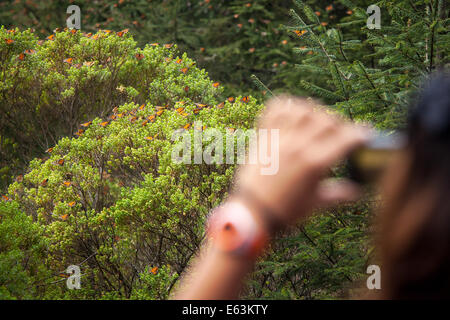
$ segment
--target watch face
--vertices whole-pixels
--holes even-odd
[[[248,208],[239,202],[230,202],[216,209],[210,219],[208,225],[208,234],[215,244],[220,250],[246,256],[253,254],[256,248],[263,247],[267,238],[261,230],[258,230],[258,226]]]

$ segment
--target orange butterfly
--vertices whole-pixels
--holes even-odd
[[[160,44],[158,43],[151,43],[150,46],[157,46]]]
[[[135,56],[138,60],[142,60],[144,57],[144,55],[140,53],[136,54]]]
[[[125,34],[128,33],[129,29],[125,29],[117,33],[118,36],[121,37]]]
[[[181,113],[186,109],[184,107],[180,107],[175,110],[179,113]]]
[[[60,218],[65,221],[66,219],[67,221],[68,215],[69,214],[65,214],[60,217]]]
[[[165,110],[166,107],[164,106],[156,106],[156,108],[155,106],[156,110],[160,111],[161,110]]]
[[[230,103],[234,102],[235,98],[234,97],[230,97],[227,99]]]
[[[70,202],[68,204],[69,207],[72,207],[77,203],[74,201]]]
[[[73,60],[73,58],[68,58],[64,60],[65,63],[72,64]]]
[[[112,115],[107,119],[114,120],[118,117],[114,114]]]
[[[19,175],[16,177],[16,181],[18,182],[22,182],[23,180],[23,175]]]
[[[117,114],[118,119],[119,118],[122,118],[124,115],[124,113],[119,113],[121,114]]]
[[[326,7],[326,11],[329,11],[333,10],[333,5],[330,5]]]
[[[108,125],[108,121],[103,121],[105,122],[101,122],[99,125],[103,127],[106,127]]]
[[[59,165],[63,166],[65,161],[65,159],[61,158],[63,159],[59,159],[57,163]]]
[[[89,37],[88,38],[92,36],[92,33],[87,33],[89,34],[85,34],[85,37]]]
[[[83,66],[91,67],[95,62],[96,61],[88,61],[90,62],[86,61],[84,63],[83,61]]]
[[[49,36],[45,39],[50,40],[54,40],[55,39],[55,35],[53,34]]]
[[[103,32],[107,34],[111,33],[111,30],[102,30]]]
[[[31,49],[28,49],[24,51],[25,54],[29,54],[30,55],[35,53],[35,50]]]
[[[241,100],[242,102],[247,103],[249,102],[249,97],[248,96],[244,96]]]
[[[2,199],[3,201],[7,201],[11,199],[7,196],[5,195],[2,195]]]
[[[15,42],[13,39],[5,39],[5,41],[7,44],[11,44]]]
[[[191,126],[191,124],[189,123],[185,125],[184,124],[183,129],[188,130]]]
[[[71,182],[69,181],[65,181],[62,183],[66,186],[70,186],[71,184]]]
[[[98,33],[97,35],[96,33],[92,38],[92,39],[97,40],[99,37]]]
[[[223,102],[222,102],[216,106],[218,107],[216,108],[219,108],[220,109],[224,107],[225,103]]]
[[[185,85],[184,90],[186,93],[189,91],[189,87],[187,86],[186,87]]]
[[[84,130],[83,129],[79,129],[75,134],[78,136],[81,136],[84,132]]]
[[[44,152],[51,153],[53,151],[53,147],[49,148]]]
[[[18,58],[20,61],[23,61],[25,57],[24,53],[21,53]]]
[[[134,123],[137,119],[137,118],[138,117],[134,116],[130,118],[130,122]]]
[[[69,31],[73,34],[76,34],[77,32],[77,30],[76,29],[72,29]]]
[[[300,37],[301,36],[305,34],[306,32],[307,34],[307,30],[293,30],[293,31],[296,35]]]
[[[149,271],[153,274],[156,275],[158,271],[158,267],[154,267]]]
[[[185,74],[187,73],[188,69],[189,68],[184,67],[186,68],[182,68],[180,71]]]
[[[226,129],[231,133],[233,133],[235,130],[235,128],[233,128],[230,127]]]
[[[213,87],[216,88],[218,88],[220,84],[219,82],[215,82],[214,84],[213,82]]]
[[[181,60],[180,58],[176,60],[175,63],[180,64],[181,64],[182,60],[182,58]]]
[[[90,126],[92,123],[92,121],[91,121],[81,124],[81,126],[86,127]]]
[[[145,106],[145,104],[142,104],[139,108],[140,110],[144,110]]]
[[[153,123],[155,120],[155,115],[149,115],[151,116],[147,117],[148,120]]]
[[[165,44],[164,47],[168,49],[172,48],[173,46],[173,44]]]
[[[143,126],[147,125],[148,121],[149,120],[146,120],[142,122],[142,126]]]
[[[143,139],[148,140],[150,141],[154,139],[153,138],[152,136],[148,136]]]
[[[47,187],[48,182],[48,178],[44,179],[41,183],[41,186],[45,187],[46,185]]]
[[[114,114],[117,113],[118,109],[118,107],[114,107],[112,111]]]

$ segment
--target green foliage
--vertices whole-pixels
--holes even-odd
[[[47,240],[43,237],[43,228],[40,224],[33,223],[32,219],[19,209],[18,204],[10,201],[6,202],[1,201],[0,204],[0,299],[29,299],[38,297],[41,292],[41,288],[34,285],[40,280],[48,276],[48,271],[42,261],[45,257]]]
[[[441,1],[428,2],[418,1],[380,1],[376,4],[381,7],[381,29],[368,30],[366,23],[368,16],[365,9],[372,3],[367,1],[360,2],[356,5],[350,1],[341,1],[342,5],[338,4],[327,8],[328,14],[312,14],[313,9],[303,1],[295,0],[299,12],[291,10],[292,24],[285,28],[289,33],[293,30],[301,30],[308,31],[299,38],[300,47],[295,49],[301,59],[301,63],[296,67],[300,70],[312,73],[303,77],[299,85],[312,95],[323,99],[330,106],[347,115],[354,120],[371,122],[379,129],[403,128],[411,91],[418,89],[420,83],[426,75],[448,64],[450,41],[448,12]],[[332,18],[332,12],[346,9],[346,14],[340,19]]]
[[[162,46],[148,46],[143,49],[132,48],[122,65],[127,82],[122,85],[136,90],[139,94],[129,99],[141,102],[127,102],[113,109],[111,104],[104,118],[96,117],[83,125],[75,138],[64,137],[53,146],[48,159],[34,159],[21,178],[9,186],[8,194],[35,223],[41,227],[48,245],[43,264],[48,266],[53,274],[58,274],[69,266],[82,264],[82,290],[66,290],[64,282],[44,281],[38,285],[45,293],[40,297],[81,299],[104,298],[166,298],[174,283],[198,248],[204,236],[205,215],[226,196],[234,169],[231,165],[179,164],[172,162],[172,148],[179,141],[171,141],[172,133],[185,127],[190,135],[205,129],[195,127],[194,123],[199,120],[207,128],[216,128],[225,133],[230,128],[252,128],[255,117],[263,107],[253,98],[244,103],[240,97],[219,105],[222,87],[215,87],[204,71],[195,67],[195,63],[184,54],[176,58],[174,49],[167,49]],[[89,54],[80,52],[74,62],[64,70],[68,75],[91,71],[86,67],[77,68],[76,64],[86,59],[81,56]],[[85,42],[83,48],[88,51],[98,40],[78,35]],[[104,40],[110,37],[125,44],[131,39],[100,33]],[[47,51],[54,43],[36,47],[36,57]],[[147,273],[150,266],[156,266],[161,271],[156,275]],[[72,33],[56,34],[57,42],[59,37],[71,39]],[[101,72],[105,68],[94,64],[95,71]],[[135,54],[143,54],[143,59],[136,59]],[[75,49],[69,46],[64,47],[70,52]],[[65,57],[73,55],[62,53]]]

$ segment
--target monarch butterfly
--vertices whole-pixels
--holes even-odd
[[[186,109],[184,107],[180,107],[175,110],[179,113],[181,113]]]
[[[121,37],[125,34],[128,33],[129,29],[125,29],[117,33],[118,36]]]
[[[148,140],[150,141],[154,139],[153,138],[152,136],[148,136],[143,139]]]
[[[88,61],[90,62],[86,61],[84,63],[83,61],[83,66],[91,67],[95,62],[96,61]]]
[[[149,271],[153,274],[156,275],[158,271],[158,267],[154,267]]]
[[[329,11],[333,10],[333,5],[330,5],[326,7],[326,11]]]
[[[79,129],[75,134],[78,136],[81,136],[84,132],[84,130],[83,129]]]
[[[46,185],[47,187],[48,182],[48,178],[44,179],[41,183],[41,186],[45,187]]]
[[[164,47],[168,49],[172,48],[173,46],[173,44],[164,44]]]
[[[187,86],[186,87],[185,85],[184,90],[186,93],[189,91],[189,87]]]
[[[241,101],[245,103],[248,103],[249,101],[249,97],[247,96],[243,96],[245,97],[242,97]]]
[[[142,122],[142,126],[145,126],[148,122],[148,120],[146,120]]]
[[[150,46],[159,46],[159,43],[151,43]]]
[[[188,130],[191,126],[191,124],[189,123],[185,125],[184,124],[183,129]]]
[[[145,104],[142,104],[139,108],[140,110],[144,110],[145,106]]]
[[[65,181],[62,183],[66,186],[70,186],[71,184],[71,182],[69,181]]]
[[[63,166],[65,161],[65,159],[61,158],[63,159],[59,159],[57,163],[59,165]]]
[[[72,64],[73,58],[68,58],[64,60],[65,63]]]
[[[134,116],[130,118],[130,122],[134,123],[137,119],[137,118],[138,117]]]
[[[60,218],[65,221],[66,219],[67,221],[68,214],[65,214],[60,217]]]
[[[224,107],[225,103],[223,102],[222,102],[216,106],[218,107],[216,108],[219,108],[220,109]]]
[[[45,39],[50,40],[54,40],[55,39],[55,35],[53,34],[49,36]]]
[[[71,29],[70,31],[73,35],[77,33],[77,30],[75,29]]]
[[[216,88],[218,88],[220,84],[219,82],[215,82],[214,84],[213,82],[213,87]]]
[[[80,125],[83,127],[87,127],[91,125],[92,123],[92,121],[87,122]]]
[[[156,106],[156,108],[155,106],[156,110],[161,111],[159,110],[163,110],[167,107],[163,106]]]
[[[122,118],[124,115],[124,113],[119,113],[118,115],[117,113],[117,118]]]
[[[21,53],[18,58],[20,61],[23,61],[25,57],[24,53]]]
[[[175,63],[180,64],[181,64],[182,60],[182,58],[181,60],[180,58],[176,60]]]
[[[144,57],[144,55],[140,53],[136,54],[135,56],[138,60],[142,60]]]
[[[156,115],[159,116],[164,112],[164,109],[158,111],[157,110]]]
[[[306,32],[307,34],[307,30],[293,30],[293,31],[296,35],[300,37],[301,36],[305,34]]]
[[[23,53],[28,54],[30,55],[35,53],[35,50],[31,49],[26,49],[28,50],[24,50],[26,51]]]
[[[72,207],[77,203],[74,201],[70,202],[68,204],[69,207]]]
[[[193,112],[196,116],[201,110],[201,108],[196,108],[198,109],[194,109]]]
[[[195,104],[197,107],[202,109],[203,108],[207,107],[207,105],[206,104],[196,103]]]
[[[231,133],[232,133],[237,129],[233,128],[230,127],[226,129]]]
[[[48,153],[51,153],[53,151],[53,147],[49,148],[44,152]]]
[[[85,34],[85,38],[86,37],[90,38],[92,35],[92,33],[87,33],[89,34]]]
[[[185,74],[187,73],[188,69],[186,66],[184,69],[183,67],[180,71]]]
[[[106,127],[108,125],[108,121],[103,121],[105,122],[101,122],[99,125],[103,127]]]
[[[107,34],[111,33],[111,30],[102,30],[103,32]]]
[[[118,107],[114,107],[112,111],[115,115],[116,114],[118,110]]]
[[[5,195],[2,195],[2,199],[3,201],[7,201],[11,199],[7,196]]]
[[[234,102],[235,98],[234,97],[230,97],[227,99],[230,103]]]
[[[97,35],[96,33],[92,38],[92,39],[97,40],[99,37],[98,33]]]
[[[11,44],[15,42],[13,39],[5,39],[5,41],[7,44]]]
[[[110,116],[109,118],[110,120],[114,120],[118,117],[114,114]]]

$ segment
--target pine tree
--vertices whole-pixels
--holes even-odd
[[[357,5],[348,0],[340,0],[341,5],[327,7],[327,11],[346,10],[346,15],[335,23],[327,16],[317,14],[312,8],[303,1],[294,0],[299,12],[291,9],[292,25],[285,27],[286,31],[298,39],[300,46],[293,49],[301,58],[301,63],[296,66],[296,70],[304,75],[298,85],[312,95],[322,99],[330,106],[348,115],[351,119],[372,122],[377,128],[390,129],[403,127],[411,91],[418,89],[423,78],[437,69],[445,67],[449,60],[450,43],[449,24],[449,12],[443,1],[430,1],[426,4],[421,1],[378,1],[381,12],[381,29],[368,29],[366,23],[368,16],[365,5]]]

